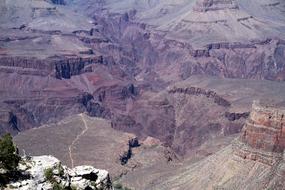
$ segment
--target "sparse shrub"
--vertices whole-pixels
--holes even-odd
[[[52,168],[47,168],[46,170],[45,168],[44,175],[47,181],[49,181],[53,186],[53,190],[76,190],[76,188],[74,189],[74,187],[65,187],[59,183],[57,183],[57,182],[54,175],[53,170]],[[57,168],[59,172],[59,175],[62,176],[64,175],[64,171],[62,166],[60,165],[58,165]]]
[[[57,183],[53,183],[53,190],[65,190],[65,189],[62,185]]]
[[[53,174],[54,176],[53,171],[53,169],[51,168],[47,168],[46,170],[45,168],[44,175],[47,181],[51,182],[52,183],[56,182],[55,181]]]
[[[59,174],[59,176],[63,176],[64,174],[64,169],[60,163],[57,167]]]

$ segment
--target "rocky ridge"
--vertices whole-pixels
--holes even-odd
[[[200,95],[205,96],[210,99],[213,99],[216,104],[221,106],[228,107],[231,105],[230,102],[225,99],[217,94],[216,92],[212,91],[207,91],[207,90],[195,87],[189,87],[182,89],[184,88],[178,88],[174,87],[174,88],[169,90],[168,92],[172,94],[177,93],[182,93],[190,95],[194,95],[198,96]]]
[[[206,12],[207,11],[213,11],[227,9],[238,9],[238,6],[235,0],[198,0],[193,8],[194,11]]]
[[[55,77],[59,79],[70,79],[72,76],[81,74],[88,71],[87,66],[91,64],[103,64],[103,60],[101,56],[86,57],[86,58],[74,56],[72,57],[59,57],[43,59],[39,59],[31,57],[16,57],[4,56],[0,58],[1,72],[11,73],[15,72],[19,74],[28,75],[36,75],[44,77],[50,75]],[[89,73],[91,71],[89,67]]]

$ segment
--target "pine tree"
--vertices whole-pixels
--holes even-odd
[[[12,136],[9,134],[5,134],[0,141],[0,167],[5,169],[9,171],[15,171],[17,168],[18,164],[20,160],[20,156],[18,154],[17,149],[14,143],[13,144]]]

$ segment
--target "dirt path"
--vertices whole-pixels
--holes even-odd
[[[86,121],[84,117],[84,114],[80,114],[80,116],[84,124],[84,130],[82,130],[82,132],[78,135],[77,136],[73,141],[69,147],[68,150],[69,148],[69,156],[71,163],[71,167],[74,168],[74,162],[72,154],[72,149],[76,142],[80,139],[82,135],[84,135],[87,130],[88,130],[88,126]]]

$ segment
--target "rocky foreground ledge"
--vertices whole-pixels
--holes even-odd
[[[48,156],[23,157],[20,162],[18,168],[22,175],[19,180],[20,181],[12,182],[7,185],[7,189],[31,190],[36,189],[42,190],[59,189],[69,189],[73,190],[77,189],[100,190],[107,190],[112,189],[112,184],[108,172],[104,170],[100,170],[95,168],[91,166],[78,166],[71,169],[61,164],[61,162],[56,158],[52,156]]]

